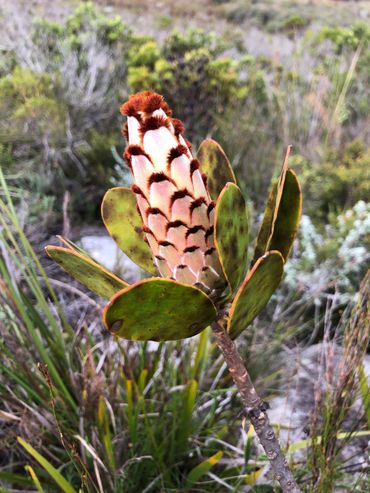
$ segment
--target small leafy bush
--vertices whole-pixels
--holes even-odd
[[[343,151],[339,150],[332,150],[328,153],[327,158],[324,162],[318,165],[313,165],[306,162],[303,166],[303,185],[307,199],[306,211],[312,217],[318,220],[327,219],[330,213],[336,214],[344,209],[352,207],[359,201],[370,197],[370,150],[366,148],[362,141],[356,140],[347,146]]]
[[[289,304],[293,303],[291,295],[296,301],[296,314],[312,314],[311,309],[316,306],[320,312],[325,309],[326,302],[335,298],[336,305],[342,306],[350,301],[358,290],[361,281],[370,265],[370,204],[360,200],[351,208],[336,217],[333,217],[322,233],[318,229],[307,215],[302,216],[301,225],[298,235],[297,245],[293,257],[286,263],[286,275],[281,293],[281,302],[289,297]],[[289,291],[290,296],[286,297]]]

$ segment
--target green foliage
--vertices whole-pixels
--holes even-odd
[[[29,444],[20,437],[18,437],[18,442],[31,456],[35,458],[48,473],[58,485],[64,493],[77,493],[76,491],[52,465]]]
[[[210,195],[213,200],[217,200],[217,198],[226,184],[227,183],[235,183],[236,179],[230,163],[226,155],[220,145],[215,141],[211,139],[207,139],[202,141],[199,147],[196,155],[201,164],[202,172],[206,174],[207,178],[207,185]]]
[[[253,263],[268,251],[273,250],[278,250],[286,261],[292,248],[293,244],[298,228],[301,215],[302,203],[302,195],[299,183],[294,171],[287,167],[290,152],[290,148],[288,148],[283,166],[278,179],[274,184],[269,194],[264,214],[256,242]]]
[[[152,253],[144,238],[142,231],[142,219],[136,208],[136,198],[131,189],[124,187],[116,187],[107,191],[103,199],[101,208],[102,218],[109,233],[123,252],[131,258],[135,263],[148,272],[154,275],[158,272],[153,264]]]
[[[343,150],[331,150],[327,155],[326,159],[321,164],[313,164],[306,162],[300,165],[302,178],[302,184],[306,200],[306,212],[312,217],[318,220],[327,219],[330,214],[337,214],[343,210],[352,207],[360,200],[367,200],[370,196],[370,150],[365,148],[364,144],[360,141],[356,139]]]
[[[128,76],[127,81],[131,90],[135,92],[143,90],[150,90],[161,91],[170,80],[172,79],[173,75],[170,63],[164,58],[158,45],[154,40],[146,38],[134,37],[133,44],[128,54],[129,58]]]
[[[217,118],[228,104],[233,100],[242,96],[244,91],[239,78],[242,65],[228,57],[222,56],[226,48],[217,35],[198,29],[191,29],[183,34],[175,31],[167,37],[162,47],[157,44],[152,38],[133,36],[132,45],[128,54],[128,85],[133,92],[145,89],[155,90],[165,95],[173,109],[175,114],[181,114],[187,128],[187,136],[195,141],[206,135],[213,128],[217,125]]]
[[[29,172],[34,173],[43,181],[46,193],[56,196],[58,201],[62,199],[64,189],[83,188],[86,193],[84,199],[79,200],[76,193],[72,195],[74,210],[90,217],[96,215],[96,210],[89,205],[97,193],[96,183],[108,185],[116,174],[116,161],[112,155],[112,150],[118,143],[118,108],[122,95],[126,95],[127,86],[121,82],[126,73],[125,55],[129,47],[129,31],[119,17],[109,18],[101,14],[92,3],[86,3],[77,8],[64,22],[58,23],[45,20],[35,20],[31,34],[33,55],[37,60],[37,64],[28,63],[23,57],[22,50],[18,53],[16,48],[12,51],[2,53],[4,64],[13,65],[11,73],[4,73],[0,79],[0,108],[4,117],[1,123],[0,143],[12,144],[12,168],[14,172],[22,171],[25,159],[29,164]],[[32,181],[28,172],[24,184],[32,189]]]
[[[181,114],[185,124],[188,129],[187,134],[196,144],[197,139],[204,137],[217,127],[218,118],[232,102],[238,100],[244,92],[239,76],[242,69],[242,63],[233,60],[229,57],[221,56],[225,49],[216,36],[197,29],[193,29],[184,34],[174,33],[168,37],[163,48],[166,59],[171,63],[173,78],[171,83],[163,87],[163,91],[173,108],[175,114]]]
[[[245,200],[238,186],[233,183],[227,183],[217,199],[215,208],[214,231],[215,245],[217,250],[225,277],[232,291],[236,290],[240,284],[247,266],[248,247],[249,239],[249,220]]]
[[[127,339],[142,340],[164,341],[182,339],[194,336],[203,330],[215,320],[217,312],[211,300],[198,288],[168,279],[151,278],[140,281],[121,291],[111,298],[103,313],[104,322],[113,335]]]
[[[49,142],[51,146],[55,145],[65,133],[66,107],[58,102],[58,92],[59,82],[54,80],[49,74],[38,74],[28,69],[16,67],[12,73],[0,79],[0,92],[1,96],[0,109],[3,116],[1,124],[0,137],[3,145],[11,143],[17,145],[31,142],[34,146],[34,152],[41,153],[45,145],[45,141]]]
[[[284,262],[282,255],[277,251],[269,251],[255,263],[253,267],[248,273],[245,279],[239,289],[233,301],[230,311],[230,317],[228,323],[228,331],[233,339],[238,337],[252,322],[257,315],[265,306],[280,283],[283,274]]]
[[[330,40],[335,46],[337,53],[340,54],[345,49],[356,50],[361,44],[365,52],[370,42],[370,28],[367,23],[359,22],[350,27],[344,27],[340,26],[332,27],[325,27],[321,29],[317,35],[317,41],[319,42],[323,40]]]
[[[312,472],[311,488],[319,493],[325,493],[329,491],[335,491],[336,483],[339,473],[338,467],[340,451],[344,448],[345,442],[353,436],[369,433],[369,430],[360,431],[354,430],[353,426],[346,424],[345,420],[357,397],[360,384],[356,377],[363,363],[364,357],[370,341],[370,322],[368,317],[370,308],[370,271],[367,271],[359,292],[357,301],[353,308],[351,317],[343,322],[343,346],[339,372],[328,371],[334,360],[329,356],[330,349],[326,350],[324,367],[326,371],[325,384],[321,398],[316,400],[310,424],[313,431],[312,447],[309,451],[308,458]],[[340,429],[349,429],[348,433],[340,433]],[[327,340],[326,343],[335,347]]]
[[[10,170],[10,168],[12,164],[13,159],[11,145],[9,145],[1,143],[0,146],[0,167],[3,169]]]
[[[50,246],[46,248],[46,253],[62,267],[63,269],[93,292],[104,298],[109,299],[119,291],[127,286],[127,283],[117,277],[95,261],[80,249],[76,250],[75,248],[71,247],[66,248]]]
[[[307,26],[308,22],[306,18],[305,20],[301,15],[297,14],[293,14],[284,19],[284,20],[282,24],[282,30],[284,30],[291,34],[295,33],[299,30]]]

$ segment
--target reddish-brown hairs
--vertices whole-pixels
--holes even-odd
[[[183,251],[184,253],[188,253],[188,252],[190,253],[200,249],[198,246],[188,246],[190,247],[186,247]]]
[[[190,206],[190,209],[191,213],[195,209],[199,207],[203,204],[206,204],[206,201],[204,197],[200,197],[192,202]]]
[[[140,195],[145,198],[146,198],[143,192],[140,188],[140,187],[135,184],[134,183],[131,187],[131,188],[133,192],[134,193],[138,195]]]
[[[143,136],[146,132],[152,130],[156,130],[163,126],[169,128],[170,128],[170,119],[166,117],[160,116],[152,116],[142,121],[140,128],[140,132],[141,132]]]
[[[132,167],[131,162],[131,157],[134,156],[142,155],[144,156],[151,162],[150,156],[146,153],[142,147],[138,145],[129,145],[126,149],[124,153],[124,157],[128,166],[129,166],[131,170]]]
[[[213,201],[211,201],[208,206],[207,210],[207,214],[209,218],[211,212],[215,207],[215,202]]]
[[[181,144],[171,149],[168,154],[167,160],[168,164],[171,164],[172,161],[178,157],[179,157],[184,154],[187,154],[187,148]]]
[[[129,116],[133,116],[137,117],[138,112],[151,113],[161,108],[167,115],[167,116],[171,116],[171,111],[168,105],[164,100],[163,96],[157,94],[150,91],[144,91],[131,96],[130,96],[128,101],[121,106],[120,110],[123,115]]]
[[[175,135],[177,136],[180,134],[184,133],[185,129],[185,128],[181,120],[174,118],[173,117],[172,122],[173,126]]]
[[[205,257],[207,255],[211,255],[216,249],[215,247],[212,247],[208,249],[204,252]]]
[[[201,230],[203,230],[205,233],[205,228],[201,225],[196,225],[198,226],[194,226],[188,229],[185,236],[187,238],[190,236],[188,235],[194,234]]]
[[[171,198],[171,206],[173,205],[176,200],[183,198],[187,196],[191,198],[193,198],[192,194],[186,189],[175,191]]]
[[[167,223],[166,228],[167,233],[171,228],[177,228],[183,226],[187,227],[186,226],[186,225],[183,221],[179,220],[175,220],[177,221],[174,221]]]
[[[195,158],[191,160],[190,167],[190,174],[192,175],[195,170],[199,169],[200,165],[199,161]]]
[[[148,179],[148,184],[149,186],[154,183],[159,183],[163,181],[167,181],[173,184],[174,184],[173,180],[164,173],[162,172],[158,173],[153,173]]]

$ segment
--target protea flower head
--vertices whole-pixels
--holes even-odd
[[[228,159],[219,144],[210,139],[203,141],[195,158],[190,144],[184,137],[184,128],[180,120],[173,118],[170,109],[162,96],[151,92],[143,92],[132,96],[121,108],[121,113],[128,118],[124,130],[128,144],[125,157],[133,177],[132,188],[118,187],[108,190],[102,202],[102,217],[108,231],[121,249],[142,268],[156,277],[141,280],[131,285],[107,270],[72,242],[61,237],[64,247],[49,246],[45,251],[69,273],[91,290],[110,300],[102,313],[105,326],[115,335],[129,339],[148,340],[165,340],[185,338],[197,334],[214,321],[220,311],[228,318],[227,329],[232,337],[237,337],[253,320],[266,304],[279,283],[283,273],[284,262],[289,254],[298,225],[301,211],[301,192],[295,173],[287,167],[289,150],[278,179],[270,192],[249,272],[247,267],[248,245],[248,217],[245,202]]]
[[[215,205],[208,192],[206,175],[201,172],[199,161],[193,157],[190,143],[183,138],[184,127],[180,120],[171,118],[171,111],[161,95],[149,92],[144,92],[132,96],[121,108],[121,113],[127,116],[127,123],[123,129],[128,141],[125,157],[133,175],[134,184],[132,188],[136,196],[138,208],[143,221],[143,230],[153,253],[155,263],[161,275],[183,283],[199,286],[205,292],[214,293],[225,285],[222,269],[214,243],[214,213]]]

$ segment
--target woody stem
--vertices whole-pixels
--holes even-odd
[[[233,341],[225,330],[226,320],[225,316],[220,316],[220,318],[212,324],[212,329],[215,340],[218,347],[222,353],[231,375],[237,387],[247,415],[254,428],[259,440],[265,451],[275,475],[281,486],[283,493],[300,493],[300,490],[289,467],[274,431],[269,421],[266,411],[266,407],[257,393],[241,357]]]

